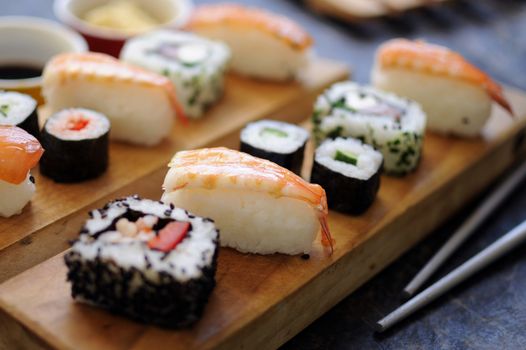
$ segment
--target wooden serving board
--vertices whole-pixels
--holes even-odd
[[[147,197],[157,193],[168,162],[176,151],[213,145],[229,145],[237,148],[237,133],[248,122],[267,117],[276,118],[298,123],[311,113],[315,97],[330,84],[348,77],[348,69],[343,64],[318,58],[314,60],[309,68],[304,72],[301,82],[288,84],[270,83],[233,76],[227,76],[224,98],[210,110],[204,118],[198,121],[192,121],[188,127],[177,126],[170,138],[155,147],[147,148],[112,142],[110,148],[110,166],[107,172],[98,179],[77,184],[58,184],[40,175],[37,169],[33,171],[37,186],[36,196],[22,214],[8,219],[0,217],[0,282],[68,248],[67,241],[75,236],[86,212],[114,198],[132,193],[140,193]]]
[[[410,248],[499,176],[515,161],[523,159],[526,152],[526,117],[513,120],[496,108],[482,138],[470,140],[444,137],[431,134],[426,135],[423,159],[417,171],[403,178],[383,176],[378,198],[365,215],[353,217],[334,212],[330,212],[329,225],[336,242],[334,254],[330,257],[317,240],[309,260],[304,260],[297,256],[274,255],[266,256],[244,254],[222,247],[219,257],[217,284],[201,321],[193,329],[176,331],[143,325],[94,307],[74,302],[70,296],[70,287],[65,280],[66,270],[61,253],[0,285],[0,329],[2,333],[0,347],[30,348],[49,347],[60,349],[99,350],[132,349],[191,349],[195,348],[244,349],[269,349],[277,347],[293,336]],[[507,93],[518,116],[526,116],[526,94],[508,89]],[[164,170],[159,174],[154,174],[150,181],[132,189],[159,195]]]
[[[392,16],[397,15],[403,12],[423,7],[430,6],[445,2],[449,0],[307,0],[307,4],[314,10],[321,13],[350,22],[356,22],[386,16]]]

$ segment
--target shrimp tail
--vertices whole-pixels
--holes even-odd
[[[322,239],[321,241],[323,246],[328,247],[329,247],[330,251],[329,255],[332,255],[334,251],[334,245],[335,241],[332,237],[329,229],[328,224],[326,217],[322,217],[324,218],[320,218],[320,221],[322,233]]]
[[[509,113],[511,117],[515,117],[515,115],[510,103],[509,102],[504,95],[500,86],[492,81],[489,81],[489,82],[485,84],[485,88],[488,93],[495,102],[497,103]]]
[[[334,246],[335,240],[332,238],[328,224],[327,218],[328,216],[328,209],[326,197],[322,197],[321,207],[318,207],[318,215],[322,233],[322,237],[321,241],[322,245],[326,247],[328,246],[330,250],[330,255],[332,255],[334,251]]]

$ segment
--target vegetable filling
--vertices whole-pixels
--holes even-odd
[[[265,128],[261,130],[260,135],[264,137],[275,137],[284,138],[288,137],[288,133],[278,129],[269,127],[265,127]]]
[[[337,150],[334,158],[335,160],[356,166],[358,161],[358,155],[355,154],[351,152],[345,151]]]

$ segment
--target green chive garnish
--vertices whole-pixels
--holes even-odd
[[[334,160],[343,162],[356,166],[358,161],[358,156],[355,154],[350,152],[337,150],[336,153]]]

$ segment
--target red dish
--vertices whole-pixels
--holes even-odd
[[[55,0],[54,5],[54,11],[57,18],[62,22],[80,33],[86,40],[91,51],[106,53],[117,58],[126,40],[139,33],[132,34],[109,28],[106,28],[92,25],[82,19],[82,15],[87,11],[104,2],[93,0]],[[155,18],[159,19],[160,23],[159,27],[176,29],[183,27],[186,23],[193,8],[192,0],[143,0],[137,2],[141,7]]]

